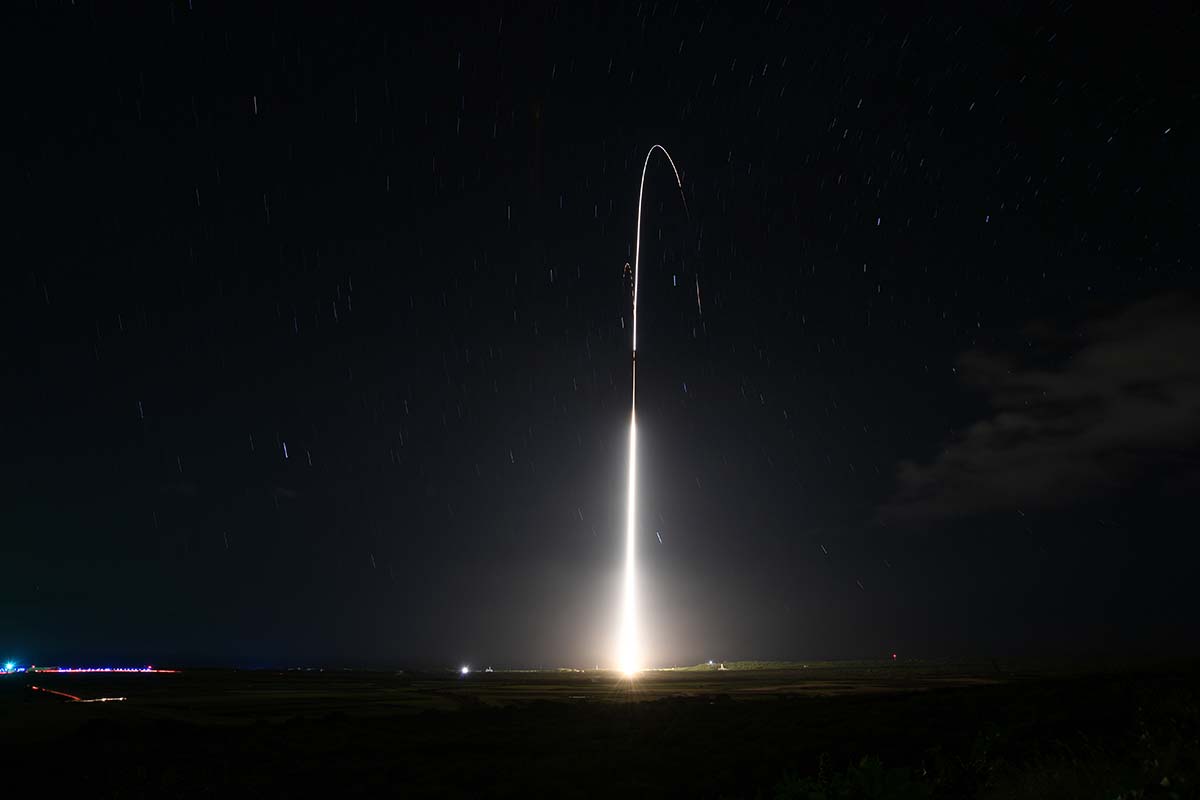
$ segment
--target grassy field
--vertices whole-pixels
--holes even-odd
[[[588,671],[433,673],[184,670],[174,675],[0,675],[0,758],[23,773],[38,774],[38,791],[84,791],[93,796],[149,797],[235,795],[598,797],[619,793],[626,797],[831,798],[992,797],[1196,797],[1200,752],[1196,705],[1200,674],[1194,665],[1089,672],[1063,667],[889,661],[881,662],[744,663],[647,672],[631,682],[612,673]],[[85,698],[123,696],[122,702],[80,704],[28,688],[29,683]]]

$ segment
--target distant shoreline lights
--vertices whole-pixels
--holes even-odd
[[[180,670],[155,668],[149,665],[142,667],[59,667],[19,666],[9,661],[3,667],[0,674],[23,673],[158,673],[170,674],[177,673]]]

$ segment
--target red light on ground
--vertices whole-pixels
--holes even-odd
[[[82,701],[80,697],[66,693],[33,685],[29,686],[32,690],[45,692],[69,699],[70,700],[76,702],[80,702]]]

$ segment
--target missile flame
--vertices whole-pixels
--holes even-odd
[[[634,676],[641,668],[641,652],[638,619],[638,592],[636,546],[637,428],[636,423],[636,393],[638,302],[640,244],[645,177],[650,159],[656,150],[661,151],[671,165],[686,211],[687,206],[678,169],[667,150],[657,143],[648,151],[643,167],[639,191],[633,274],[632,318],[632,379],[628,479],[626,547],[617,661],[620,670],[627,675]]]

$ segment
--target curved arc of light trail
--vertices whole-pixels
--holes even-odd
[[[621,624],[619,639],[618,666],[622,672],[631,675],[640,670],[640,650],[637,620],[636,541],[636,477],[637,453],[636,422],[637,311],[639,280],[640,242],[645,178],[650,160],[656,150],[661,151],[671,165],[686,212],[687,206],[679,172],[670,154],[663,146],[655,144],[648,151],[643,167],[639,189],[633,274],[632,329],[632,380],[628,482],[626,551]]]
[[[681,177],[675,164],[669,153],[662,145],[654,144],[648,152],[643,167],[639,190],[637,223],[636,227],[632,319],[632,344],[634,367],[634,378],[636,379],[637,323],[638,280],[639,274],[638,270],[640,258],[640,239],[642,223],[642,211],[645,179],[651,157],[656,150],[661,151],[670,164],[677,182],[686,211],[686,197],[683,193]],[[634,402],[636,399],[636,380],[634,384]]]

